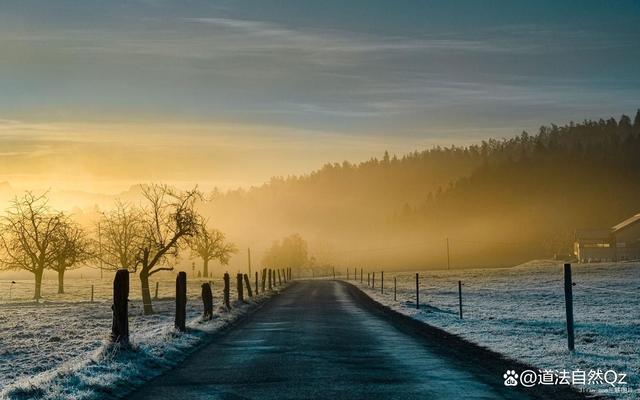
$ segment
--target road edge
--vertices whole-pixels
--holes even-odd
[[[335,281],[347,287],[348,291],[357,302],[372,312],[386,317],[396,325],[399,329],[416,334],[447,349],[455,357],[465,357],[473,361],[484,369],[501,376],[507,369],[526,370],[538,371],[538,368],[521,361],[516,360],[463,338],[447,331],[401,313],[375,300],[356,285],[342,280]],[[547,386],[537,385],[532,388],[519,388],[528,394],[540,399],[560,399],[575,400],[579,399],[600,400],[608,400],[612,398],[588,392],[583,392],[574,387],[558,386]]]
[[[238,315],[223,326],[213,332],[207,332],[201,341],[196,345],[188,349],[181,360],[159,374],[154,376],[150,379],[146,380],[135,386],[125,393],[118,393],[117,398],[123,398],[128,399],[135,396],[142,388],[154,381],[160,379],[167,374],[169,374],[176,368],[187,361],[193,355],[203,348],[211,344],[217,338],[224,335],[230,330],[247,321],[251,316],[270,303],[282,293],[296,284],[296,280],[287,283],[284,287],[278,288],[276,292],[267,297],[262,298],[253,304],[243,313]]]

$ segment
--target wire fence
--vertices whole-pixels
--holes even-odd
[[[481,342],[491,335],[528,340],[535,343],[554,341],[556,351],[566,346],[568,333],[566,320],[565,285],[562,264],[536,266],[521,268],[396,272],[359,268],[341,269],[336,276],[360,286],[376,299],[393,308],[400,308],[426,322],[462,334],[469,335]],[[572,296],[578,346],[588,347],[598,342],[610,352],[629,358],[628,353],[638,354],[640,338],[640,265],[628,263],[573,265]],[[416,292],[416,274],[418,274],[418,288]],[[517,331],[519,336],[509,334]]]
[[[42,302],[78,302],[93,301],[98,302],[111,301],[113,296],[113,277],[109,276],[102,279],[67,279],[64,283],[64,293],[58,293],[58,279],[43,279],[41,289]],[[0,280],[0,304],[7,304],[33,301],[35,290],[35,280]],[[155,279],[150,279],[149,287],[152,298],[175,298],[175,275],[165,274]],[[222,276],[213,278],[189,278],[187,285],[187,298],[198,298],[201,294],[201,285],[205,282],[211,283],[214,290],[223,285]],[[134,300],[140,300],[142,296],[141,282],[132,274],[129,299]]]

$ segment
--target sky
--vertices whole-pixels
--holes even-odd
[[[262,183],[272,176],[310,172],[326,162],[357,161],[381,155],[384,150],[401,153],[438,145],[465,145],[491,137],[508,137],[544,124],[631,114],[640,106],[640,1],[505,1],[255,0],[221,1],[209,0],[0,0],[0,178],[16,187],[49,186],[105,192],[121,190],[133,183],[150,180],[228,188]]]

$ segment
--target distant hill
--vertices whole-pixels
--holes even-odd
[[[263,186],[216,194],[216,200],[209,212],[218,225],[236,237],[263,244],[287,233],[297,232],[308,238],[320,257],[330,261],[412,267],[443,266],[446,262],[446,237],[449,241],[453,266],[512,264],[532,258],[569,255],[574,228],[596,226],[609,226],[629,215],[640,212],[640,110],[632,121],[626,114],[622,118],[544,126],[534,135],[526,133],[504,140],[491,139],[469,147],[439,147],[398,157],[387,154],[359,164],[328,164],[309,175],[275,178]]]

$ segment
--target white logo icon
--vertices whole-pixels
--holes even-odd
[[[518,380],[517,382],[518,374],[514,371],[516,370],[507,370],[505,374],[503,374],[504,381],[504,385],[507,386],[517,386],[518,384]]]

